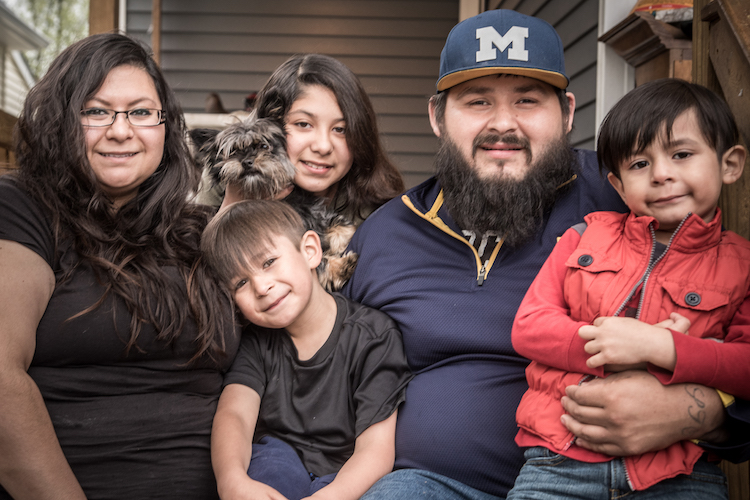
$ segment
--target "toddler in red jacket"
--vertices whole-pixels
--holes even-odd
[[[586,217],[586,222],[565,232],[528,291],[518,311],[512,333],[513,348],[532,361],[526,371],[529,388],[517,409],[518,445],[526,448],[526,463],[507,499],[609,498],[627,494],[632,499],[660,498],[727,498],[724,476],[698,445],[685,441],[642,455],[615,458],[580,447],[562,422],[564,388],[618,371],[643,369],[657,377],[663,384],[695,383],[695,391],[717,388],[728,405],[734,397],[750,398],[750,269],[750,242],[722,228],[718,201],[722,185],[735,182],[742,175],[746,154],[729,107],[709,89],[677,79],[664,79],[638,86],[613,107],[601,126],[597,148],[600,167],[609,170],[608,179],[628,206],[630,213],[595,212]]]

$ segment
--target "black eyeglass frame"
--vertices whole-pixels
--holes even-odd
[[[119,113],[125,114],[126,119],[131,126],[136,127],[142,127],[147,128],[159,126],[165,123],[166,119],[164,110],[153,108],[136,108],[129,110],[121,111],[105,108],[94,107],[92,108],[86,108],[81,110],[81,121],[83,126],[96,128],[101,127],[107,127],[113,125]],[[138,124],[131,121],[131,112],[146,110],[157,113],[159,119],[158,123],[151,125]],[[108,123],[95,124],[85,123],[86,117],[85,113],[90,110],[94,110],[97,109],[109,112],[112,118],[110,122]]]

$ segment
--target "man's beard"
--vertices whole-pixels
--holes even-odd
[[[570,180],[576,170],[575,156],[564,133],[560,139],[549,145],[536,159],[532,159],[528,142],[513,136],[502,137],[495,135],[478,136],[474,141],[472,157],[480,145],[501,142],[522,146],[526,149],[528,169],[522,179],[516,179],[501,175],[483,180],[449,137],[443,137],[436,158],[436,176],[443,190],[446,208],[460,228],[481,234],[490,231],[504,237],[504,245],[517,246],[529,240],[541,225],[545,213],[550,209],[561,192],[560,186]]]

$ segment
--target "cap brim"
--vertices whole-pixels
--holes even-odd
[[[567,78],[559,73],[539,69],[512,67],[483,67],[481,68],[475,68],[459,71],[449,74],[440,79],[437,84],[437,91],[440,92],[459,84],[469,80],[489,75],[498,74],[510,74],[534,78],[545,82],[555,87],[562,89],[566,89],[569,83]]]

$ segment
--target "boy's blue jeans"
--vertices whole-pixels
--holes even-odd
[[[578,499],[583,500],[601,499],[606,500],[626,499],[639,500],[661,500],[665,499],[686,500],[727,500],[728,496],[725,476],[717,465],[702,459],[697,462],[692,474],[678,476],[661,482],[646,490],[632,491],[628,485],[625,468],[622,460],[618,459],[600,463],[587,463],[568,458],[541,447],[535,447],[527,449],[524,455],[526,460],[512,490],[508,493],[507,500],[531,499],[540,500]]]
[[[283,441],[266,435],[257,443],[253,443],[251,461],[248,471],[249,477],[272,487],[290,500],[297,500],[309,496],[330,483],[335,479],[336,474],[331,474],[321,477],[317,477],[308,472],[294,449]]]

